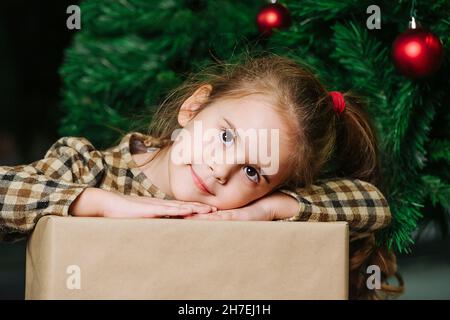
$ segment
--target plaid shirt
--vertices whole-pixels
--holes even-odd
[[[86,187],[95,187],[128,195],[157,197],[163,199],[173,199],[151,183],[131,157],[137,151],[145,151],[152,146],[152,137],[136,132],[132,132],[123,137],[118,145],[103,151],[96,150],[87,139],[80,137],[63,137],[51,146],[44,158],[28,165],[8,166],[0,166],[0,240],[11,241],[26,237],[33,229],[40,218],[45,215],[53,215],[68,216],[69,206]],[[295,190],[278,190],[297,199],[299,203],[299,213],[293,217],[277,221],[348,221],[351,240],[364,236],[389,224],[391,216],[387,202],[381,193],[372,184],[358,180],[334,179],[319,182],[311,187]],[[131,138],[140,141],[143,150],[133,150],[130,146]]]

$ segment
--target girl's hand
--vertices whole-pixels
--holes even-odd
[[[216,212],[217,208],[198,202],[189,202],[174,200],[165,200],[156,198],[141,196],[130,196],[95,188],[87,188],[76,200],[71,208],[71,214],[77,216],[94,216],[124,218],[148,218],[171,217],[182,218],[183,216],[195,214],[206,214],[212,212]]]
[[[254,201],[246,206],[234,209],[222,210],[218,210],[217,212],[209,214],[198,214],[185,216],[184,219],[220,220],[249,220],[268,221],[281,219],[291,217],[298,213],[299,205],[296,199],[281,192],[276,191],[272,193]]]

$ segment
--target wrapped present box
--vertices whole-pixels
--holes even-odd
[[[258,299],[282,300],[287,299],[348,299],[348,224],[341,222],[236,221],[218,221],[171,219],[136,219],[90,218],[46,216],[40,219],[27,244],[26,263],[26,299],[206,299]]]

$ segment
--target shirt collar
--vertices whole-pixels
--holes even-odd
[[[174,198],[164,192],[151,182],[149,179],[133,160],[130,150],[130,143],[132,139],[139,139],[142,141],[151,141],[150,136],[143,134],[139,132],[130,132],[123,137],[119,145],[119,149],[126,166],[131,171],[134,176],[143,186],[147,190],[151,193],[156,197],[162,199],[170,200],[174,200]],[[150,143],[146,143],[147,147],[151,147]]]

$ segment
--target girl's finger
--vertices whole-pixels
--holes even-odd
[[[203,207],[184,204],[176,206],[168,206],[164,204],[156,206],[152,204],[151,209],[145,210],[151,214],[155,214],[159,216],[174,215],[184,215],[196,213],[206,214],[213,211],[210,207]]]
[[[195,206],[211,208],[212,210],[217,211],[217,208],[211,205],[199,202],[181,201],[175,200],[174,204],[175,203],[183,204],[187,205],[191,205]]]
[[[215,211],[218,209],[216,208],[206,204],[192,202],[188,202],[178,201],[180,202],[164,203],[162,204],[167,204],[168,206],[183,207],[191,207],[195,210],[200,210],[198,211],[205,212]]]
[[[164,206],[168,208],[191,208],[195,211],[204,213],[209,212],[214,210],[211,206],[202,204],[193,204],[186,202],[181,201],[179,202],[173,202],[165,200],[161,201],[157,201],[158,206]],[[143,203],[154,205],[155,205],[155,201],[144,201]]]
[[[212,207],[213,207],[213,206],[203,203],[199,202],[187,202],[189,203],[199,205],[206,205]]]
[[[208,213],[212,212],[212,208],[210,207],[205,207],[192,205],[188,205],[184,204],[186,205],[181,205],[182,208],[191,208],[194,214],[195,213]]]
[[[199,202],[193,202],[177,200],[169,200],[152,197],[149,197],[143,196],[141,197],[136,197],[140,200],[141,200],[146,203],[150,203],[155,204],[155,202],[159,204],[163,204],[164,205],[178,207],[184,205],[189,205],[198,207],[203,208],[207,208],[213,211],[217,211],[217,208],[213,206]]]
[[[194,214],[185,216],[184,219],[188,219],[205,220],[223,220],[222,217],[219,216],[214,214],[205,214],[197,213],[199,214]]]
[[[178,207],[182,205],[189,204],[189,202],[174,200],[168,200],[156,198],[141,196],[143,197],[137,197],[137,200],[139,200],[145,203],[155,204],[159,204],[169,206]],[[204,204],[203,204],[203,206],[208,206]]]
[[[208,205],[199,203],[191,203],[187,202],[189,203],[184,203],[183,205],[191,206],[193,208],[200,210],[199,213],[216,212],[217,210],[217,208],[213,206]]]
[[[207,216],[211,216],[211,218],[209,219],[220,220],[253,220],[249,214],[244,212],[240,212],[233,210],[220,210],[211,214]]]
[[[182,208],[182,207],[160,206],[152,206],[152,208],[144,211],[144,215],[150,217],[155,217],[155,216],[159,217],[171,215],[178,216],[188,215],[194,213],[195,211],[190,207],[186,207]]]

